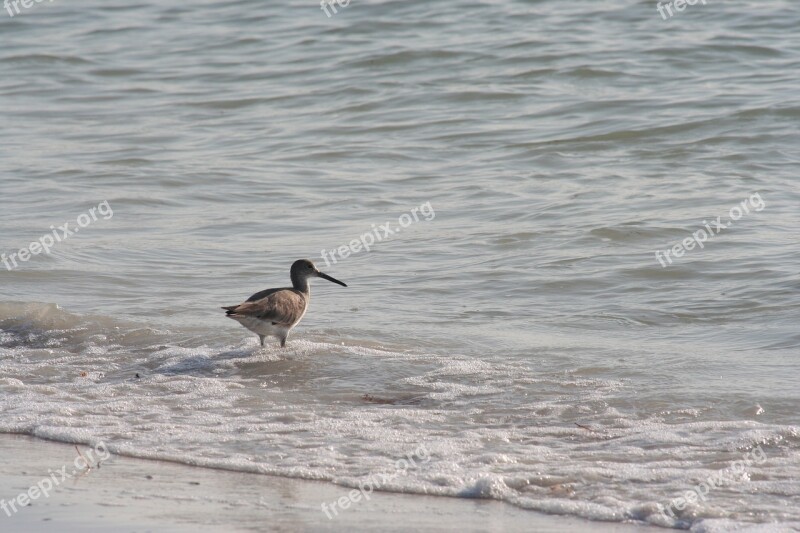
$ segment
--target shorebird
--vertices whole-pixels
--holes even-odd
[[[263,290],[253,295],[244,302],[238,305],[221,307],[226,310],[226,316],[237,321],[244,327],[257,334],[263,348],[266,336],[276,336],[284,348],[290,330],[300,322],[308,308],[310,297],[309,278],[319,277],[346,287],[346,284],[318,270],[311,260],[302,259],[294,262],[290,268],[291,288],[276,288]]]

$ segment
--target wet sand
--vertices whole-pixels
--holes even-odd
[[[0,530],[4,532],[114,532],[287,531],[524,531],[550,532],[575,531],[612,532],[656,531],[657,528],[587,521],[570,517],[554,516],[524,510],[496,501],[432,497],[376,492],[329,519],[320,507],[324,501],[330,503],[348,495],[351,489],[326,483],[192,467],[168,462],[137,459],[113,455],[99,466],[58,484],[46,498],[42,496],[13,513],[7,503],[66,465],[71,471],[78,455],[74,446],[17,435],[0,435],[0,499],[5,501],[11,515],[0,510]],[[89,448],[81,445],[85,454]]]

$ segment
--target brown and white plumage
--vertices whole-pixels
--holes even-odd
[[[346,284],[319,271],[311,261],[306,259],[301,259],[293,263],[290,273],[293,288],[284,288],[266,289],[255,294],[239,305],[222,307],[226,312],[226,316],[237,321],[242,325],[258,335],[263,347],[266,336],[274,336],[281,340],[281,347],[284,347],[290,330],[299,323],[307,311],[310,299],[310,292],[309,279],[313,277],[320,277],[346,287]]]

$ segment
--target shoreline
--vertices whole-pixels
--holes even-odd
[[[377,492],[329,520],[321,506],[347,497],[353,489],[326,482],[302,480],[189,466],[170,462],[111,455],[99,468],[84,470],[56,485],[46,497],[41,494],[14,513],[0,510],[0,531],[41,533],[55,531],[78,532],[107,531],[112,528],[128,531],[190,532],[205,531],[375,531],[449,531],[454,529],[470,531],[526,531],[549,532],[571,531],[614,532],[655,531],[654,526],[590,521],[580,518],[529,511],[495,500],[453,498]],[[79,456],[73,445],[13,434],[0,434],[0,499],[7,503],[63,470],[64,465],[71,469]],[[83,454],[87,454],[88,446],[79,446]]]

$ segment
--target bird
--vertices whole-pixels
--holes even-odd
[[[226,311],[226,316],[238,322],[243,326],[258,335],[262,347],[265,347],[265,338],[270,335],[280,339],[280,347],[285,347],[289,332],[300,322],[308,309],[310,298],[310,290],[309,279],[315,277],[322,278],[345,287],[346,284],[322,272],[309,259],[300,259],[293,263],[290,270],[292,288],[274,288],[261,291],[254,294],[241,304],[221,307]]]

